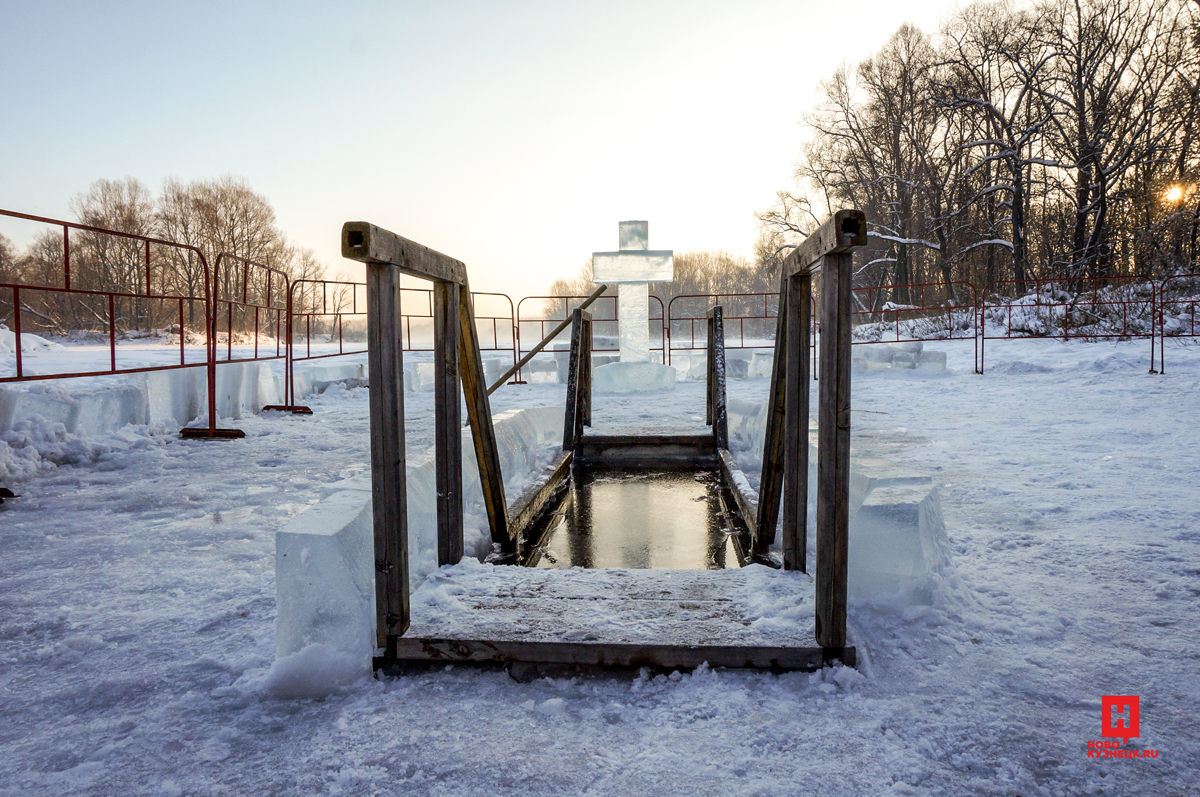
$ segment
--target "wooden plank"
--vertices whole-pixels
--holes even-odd
[[[480,481],[491,533],[492,542],[501,546],[501,550],[508,554],[516,554],[515,539],[508,533],[506,497],[488,396],[484,381],[484,371],[477,336],[469,288],[464,284],[459,293],[460,361],[461,377],[479,470]]]
[[[368,264],[388,264],[394,266],[403,274],[435,281],[448,281],[463,286],[467,286],[467,274],[465,265],[460,261],[435,251],[367,222],[354,221],[343,224],[341,239],[342,257]]]
[[[563,483],[569,476],[574,452],[568,450],[560,453],[529,488],[511,505],[508,525],[511,534],[521,541],[530,524],[540,515],[548,502],[552,499]]]
[[[802,273],[811,273],[821,265],[824,255],[843,252],[866,245],[867,241],[867,227],[865,215],[862,211],[851,209],[838,211],[786,257],[782,266],[782,273],[785,278]]]
[[[817,508],[817,553],[815,585],[817,643],[832,648],[844,646],[846,637],[847,555],[848,545],[850,461],[851,313],[852,254],[835,254],[825,256],[822,267],[820,365],[818,428]]]
[[[434,340],[435,447],[438,565],[457,564],[462,558],[464,546],[463,536],[461,419],[459,381],[459,327],[458,322],[460,285],[449,282],[436,282],[434,286]]]
[[[726,362],[723,329],[723,309],[719,304],[708,311],[710,329],[709,348],[711,352],[710,385],[711,405],[710,422],[713,428],[715,444],[718,449],[728,449],[728,427],[726,397]]]
[[[757,502],[742,491],[741,484],[744,475],[727,449],[721,447],[718,451],[719,465],[723,480],[733,497],[741,516],[753,538],[756,532],[757,508]],[[742,474],[742,479],[737,478],[737,474]]]
[[[784,461],[782,487],[783,512],[781,529],[784,569],[806,572],[809,444],[809,365],[808,356],[812,274],[802,274],[786,279],[788,319],[786,324],[784,438]]]
[[[436,638],[401,638],[397,647],[397,660],[451,663],[498,663],[515,662],[606,667],[642,667],[694,669],[706,663],[711,667],[748,668],[793,671],[816,671],[830,661],[830,651],[819,647],[796,647],[642,644],[591,642],[501,641]],[[836,652],[847,666],[856,666],[856,649],[851,647]]]
[[[645,469],[713,467],[718,463],[712,435],[582,435],[576,448],[575,462],[578,466],[617,469]]]
[[[759,486],[758,516],[756,520],[756,535],[753,541],[753,555],[760,557],[766,556],[770,545],[774,542],[782,487],[783,469],[785,391],[784,377],[785,373],[788,317],[786,278],[781,280],[772,371],[768,400],[768,410],[763,457]]]
[[[572,316],[569,315],[553,329],[531,350],[492,384],[487,391],[489,395],[494,392],[515,374],[537,354],[541,351],[572,322]],[[591,294],[585,300],[578,309],[586,309],[604,293],[608,286],[602,284]]]
[[[410,623],[404,433],[403,370],[400,313],[400,272],[394,266],[371,263],[367,267],[368,315],[368,358],[372,485],[372,503],[376,576],[376,612],[377,646],[385,648],[387,656],[394,655],[396,641],[407,629]]]

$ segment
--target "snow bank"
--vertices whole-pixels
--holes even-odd
[[[46,351],[57,351],[65,348],[60,344],[51,342],[37,335],[22,332],[21,341],[21,348],[22,354],[31,354]],[[15,355],[16,347],[16,334],[0,323],[0,357],[9,357]]]
[[[146,425],[162,424],[178,428],[207,419],[208,409],[206,370],[201,366],[120,376],[106,376],[0,387],[0,432],[14,429],[20,422],[38,420],[61,424],[68,434],[95,435],[113,432],[129,424]],[[216,369],[217,414],[221,418],[236,420],[258,413],[264,405],[283,403],[283,374],[275,372],[270,361],[219,363]],[[324,389],[328,383],[365,376],[362,363],[330,365],[306,365],[295,368],[295,393],[298,398]]]
[[[328,656],[331,650],[368,668],[375,648],[375,618],[374,551],[370,476],[366,474],[322,487],[320,501],[276,533],[276,649],[279,662],[299,654],[317,644],[325,647],[315,655]],[[510,502],[531,482],[560,447],[564,412],[563,407],[535,407],[508,411],[492,416],[507,496]],[[409,539],[410,588],[414,592],[437,567],[436,488],[433,448],[407,463],[407,508]],[[462,430],[464,530],[466,553],[480,559],[492,550],[470,429]],[[344,672],[336,666],[329,671]]]

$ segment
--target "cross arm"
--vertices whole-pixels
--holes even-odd
[[[366,222],[350,221],[343,225],[341,237],[342,255],[346,258],[369,264],[389,264],[398,268],[402,274],[429,280],[455,283],[463,286],[467,284],[466,267],[462,262],[413,242],[391,232]]]
[[[783,264],[783,274],[787,276],[810,273],[817,270],[824,255],[846,252],[867,245],[867,226],[864,212],[856,209],[839,210],[786,257]]]

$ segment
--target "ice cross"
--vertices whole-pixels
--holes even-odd
[[[621,362],[650,362],[648,284],[673,281],[673,250],[648,251],[648,221],[621,221],[619,225],[619,252],[593,252],[593,283],[618,285],[619,348]]]

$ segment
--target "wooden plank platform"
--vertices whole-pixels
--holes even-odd
[[[484,565],[471,560],[436,571],[412,596],[412,624],[396,645],[398,661],[509,662],[603,666],[693,668],[705,662],[714,667],[751,667],[781,670],[815,670],[834,658],[854,665],[855,649],[823,650],[816,642],[814,630],[814,587],[808,575],[756,566],[722,571],[586,569],[554,570]]]

